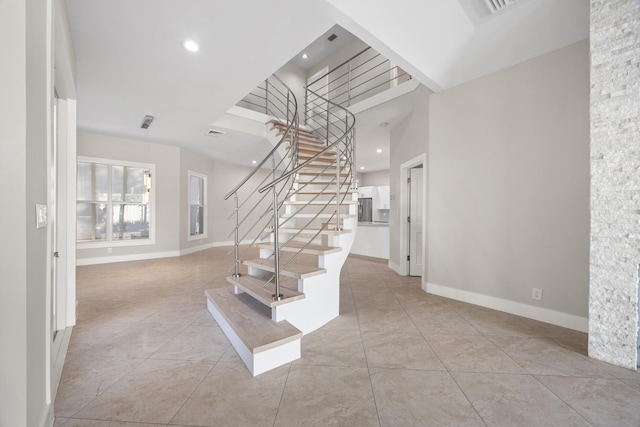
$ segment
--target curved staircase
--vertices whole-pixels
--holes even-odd
[[[287,86],[274,75],[264,85],[265,112],[273,119],[266,124],[275,138],[273,150],[224,199],[234,199],[234,263],[227,278],[230,287],[206,290],[208,308],[248,368],[254,376],[299,358],[302,336],[321,327],[339,315],[340,272],[352,245],[357,225],[357,196],[355,185],[354,117],[349,111],[308,90],[306,126],[299,126],[297,100]]]

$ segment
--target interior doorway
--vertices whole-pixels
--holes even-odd
[[[423,242],[423,187],[424,169],[422,164],[409,170],[408,187],[408,209],[409,214],[408,219],[408,247],[409,253],[408,276],[422,276],[424,261],[422,240]]]
[[[428,174],[426,152],[400,165],[400,199],[398,204],[400,212],[399,222],[400,230],[399,236],[400,262],[393,269],[400,275],[422,276],[424,283],[426,272],[426,264],[427,254],[426,250],[427,234],[427,212],[426,208],[427,198],[427,178]]]

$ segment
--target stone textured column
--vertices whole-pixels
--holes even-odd
[[[640,252],[640,0],[591,0],[590,48],[591,54],[591,240],[590,261],[589,340],[589,356],[614,364],[632,369],[638,369],[638,315]]]

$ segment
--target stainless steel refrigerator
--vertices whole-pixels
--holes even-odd
[[[372,222],[372,198],[359,198],[358,200],[359,204],[358,209],[358,222]]]

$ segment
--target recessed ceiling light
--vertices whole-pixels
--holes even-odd
[[[256,164],[258,162],[256,160],[252,160],[252,164]]]
[[[183,46],[185,49],[191,52],[195,52],[199,51],[199,46],[197,42],[192,39],[188,39],[184,41]]]
[[[366,168],[363,166],[361,166],[360,169],[363,170]]]
[[[302,58],[303,59],[307,59],[308,57],[309,56],[305,53],[303,53]]]
[[[376,152],[378,153],[382,153],[382,149],[377,149]]]

